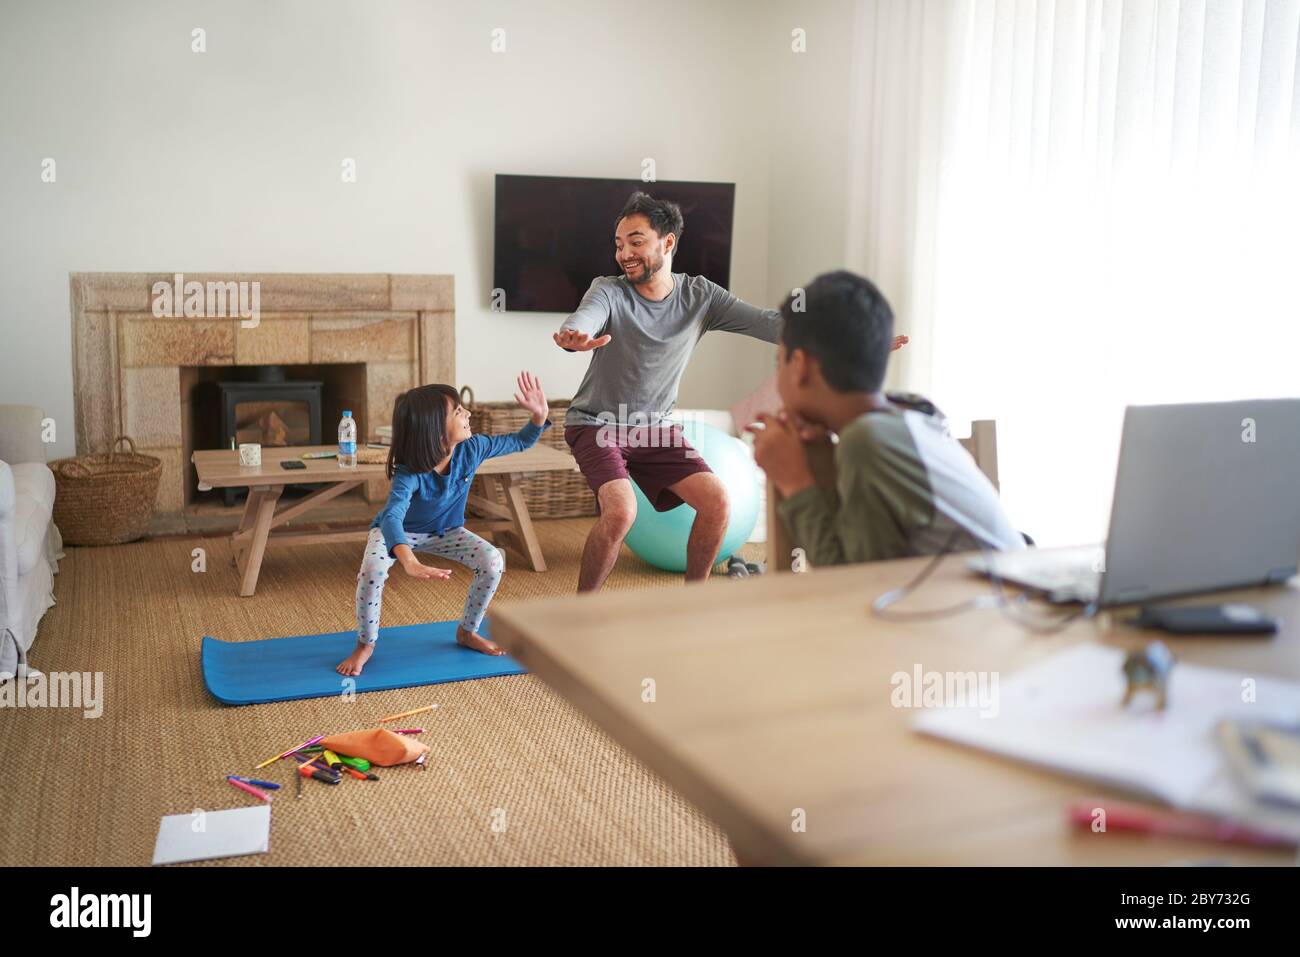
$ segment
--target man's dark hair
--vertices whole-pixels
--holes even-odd
[[[615,222],[616,231],[619,222],[626,217],[639,214],[645,216],[649,221],[651,226],[661,238],[669,233],[673,233],[679,246],[684,228],[684,219],[680,206],[670,201],[657,199],[642,191],[635,191],[628,199]]]
[[[460,404],[459,392],[452,386],[444,384],[427,384],[402,393],[395,402],[392,420],[393,431],[390,450],[386,465],[386,475],[391,480],[398,464],[413,473],[431,472],[447,455],[446,425],[449,412]]]
[[[893,340],[893,315],[890,305],[875,285],[868,280],[849,271],[840,270],[820,275],[804,289],[802,298],[794,290],[780,307],[783,320],[781,341],[788,352],[800,348],[818,361],[823,376],[830,387],[841,392],[877,392],[882,386]]]

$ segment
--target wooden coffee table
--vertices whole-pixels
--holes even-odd
[[[358,464],[355,469],[339,469],[336,459],[300,459],[303,452],[334,451],[332,446],[262,448],[262,465],[254,467],[240,466],[238,452],[230,450],[195,451],[191,459],[197,470],[200,490],[248,487],[248,496],[239,528],[231,537],[236,567],[240,576],[239,595],[246,597],[254,594],[266,548],[273,547],[367,540],[370,527],[324,531],[272,531],[308,513],[313,509],[373,479],[386,477],[383,464]],[[470,495],[469,505],[489,517],[466,521],[466,528],[485,533],[495,544],[515,550],[534,572],[545,572],[547,567],[519,483],[527,473],[577,470],[573,457],[552,447],[538,444],[525,451],[485,460],[475,474],[483,478],[488,497]],[[318,484],[325,486],[294,502],[276,510],[285,485]],[[304,460],[305,469],[286,470],[279,465],[284,460]]]

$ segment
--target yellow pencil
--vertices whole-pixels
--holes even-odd
[[[323,739],[324,735],[319,735],[299,745],[269,759],[256,766],[256,770],[260,770],[281,759]]]
[[[379,719],[380,723],[383,723],[433,710],[438,705],[435,704],[415,709],[392,715]]]

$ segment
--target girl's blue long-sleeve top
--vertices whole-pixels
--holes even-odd
[[[514,453],[532,447],[551,422],[539,427],[530,420],[516,433],[508,435],[474,435],[458,445],[453,451],[446,475],[431,472],[413,473],[400,464],[396,466],[387,503],[370,526],[382,528],[389,555],[401,544],[408,544],[404,532],[439,534],[465,523],[465,506],[471,483],[477,468],[487,458]]]

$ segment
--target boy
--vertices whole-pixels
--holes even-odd
[[[1006,517],[993,486],[947,429],[946,421],[930,402],[915,396],[884,395],[882,386],[893,336],[893,317],[889,304],[871,282],[848,271],[822,274],[805,289],[804,312],[792,310],[793,296],[783,304],[777,382],[784,407],[782,416],[761,416],[765,429],[754,429],[756,460],[784,497],[778,511],[812,566],[874,561],[986,546],[1006,550],[1024,548],[1024,541]],[[823,429],[838,434],[835,489],[817,487],[808,463],[803,441]]]

